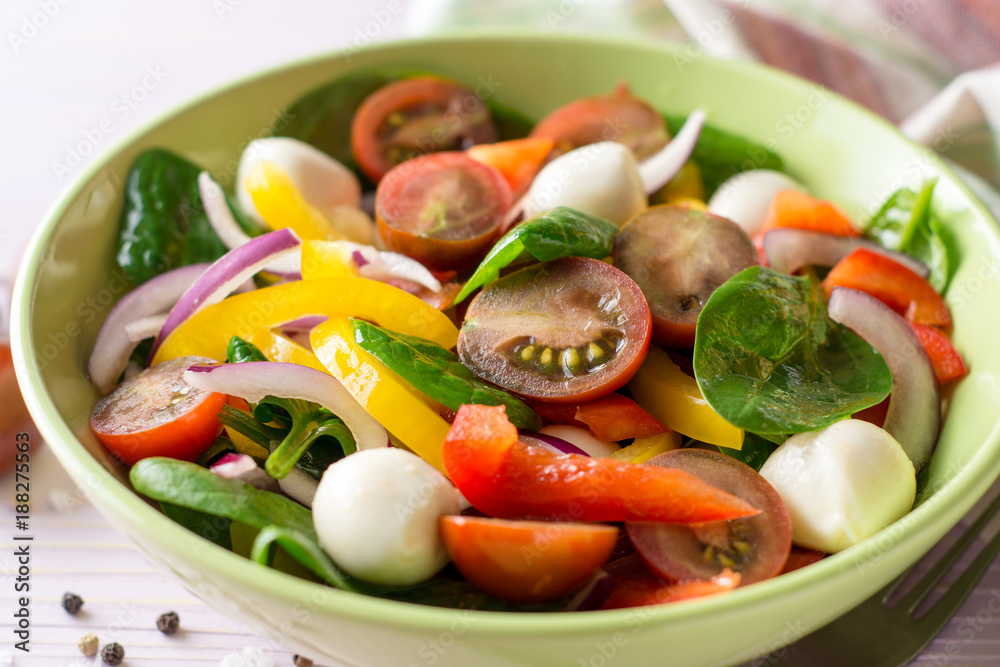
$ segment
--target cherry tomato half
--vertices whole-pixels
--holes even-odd
[[[791,521],[786,507],[778,494],[768,482],[750,467],[721,453],[697,449],[682,449],[665,453],[652,458],[646,464],[680,469],[747,501],[760,510],[760,514],[748,518],[690,526],[674,524],[645,522],[626,524],[627,531],[637,551],[651,572],[669,581],[709,580],[728,569],[741,575],[741,586],[775,576],[781,572],[791,550]]]
[[[445,516],[440,519],[441,534],[450,557],[463,576],[488,593],[505,600],[522,603],[542,602],[557,599],[572,592],[584,584],[609,557],[617,539],[618,529],[613,526],[530,521],[517,521],[461,516]]]
[[[392,169],[380,182],[376,192],[376,218],[380,235],[389,249],[416,259],[431,269],[441,271],[466,269],[481,259],[496,240],[504,215],[511,206],[512,197],[509,185],[498,170],[458,152],[442,152],[418,157]]]
[[[352,121],[351,134],[352,151],[361,169],[372,181],[377,182],[394,166],[419,155],[441,151],[465,150],[475,144],[496,142],[497,132],[488,107],[472,89],[437,78],[419,77],[390,83],[367,97],[359,107]]]
[[[629,147],[640,161],[660,150],[668,141],[670,137],[662,116],[646,102],[628,93],[627,87],[621,87],[612,94],[587,97],[567,104],[553,111],[539,122],[530,133],[530,137],[548,137],[556,141],[552,157],[581,146],[602,141],[614,141]]]
[[[697,319],[705,302],[716,288],[741,270],[758,263],[756,251],[748,235],[732,221],[709,213],[678,206],[662,205],[650,208],[631,219],[621,230],[615,239],[614,254],[615,265],[635,280],[647,298],[653,318],[653,337],[657,343],[678,347],[693,347]]]
[[[205,357],[185,356],[161,363],[126,381],[99,401],[92,412],[90,423],[93,431],[108,450],[126,464],[132,465],[142,459],[157,456],[193,461],[212,444],[222,428],[217,418],[218,413],[227,400],[227,395],[208,392],[191,387],[183,381],[182,374],[192,365],[216,362]]]
[[[481,378],[522,395],[550,402],[574,402],[599,398],[624,385],[636,373],[648,350],[651,328],[649,308],[639,287],[624,272],[596,259],[567,257],[523,268],[488,286],[471,302],[458,339],[458,352],[465,364]]]

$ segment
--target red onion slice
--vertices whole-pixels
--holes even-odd
[[[296,364],[280,362],[245,362],[215,366],[193,366],[183,374],[184,381],[194,387],[239,397],[250,402],[258,402],[268,395],[284,398],[305,400],[317,403],[326,408],[341,419],[353,434],[358,450],[384,447],[389,437],[384,427],[367,412],[337,379],[326,373]]]
[[[277,481],[279,482],[281,492],[303,505],[311,509],[313,500],[318,486],[318,481],[301,469],[294,466],[287,476]]]
[[[212,472],[226,479],[237,479],[259,489],[275,492],[281,491],[278,481],[273,478],[263,469],[258,466],[252,457],[244,454],[227,453],[209,468]]]
[[[160,314],[147,316],[129,323],[125,327],[125,331],[129,341],[132,343],[138,343],[143,340],[157,336],[166,321],[167,315],[165,312]]]
[[[918,260],[903,253],[889,250],[870,240],[858,237],[847,237],[808,230],[789,228],[779,228],[768,231],[763,238],[763,247],[770,267],[776,270],[790,275],[809,264],[830,267],[835,265],[855,248],[862,247],[885,256],[905,266],[925,279],[929,274],[929,268]]]
[[[238,479],[243,475],[259,468],[255,460],[248,455],[229,452],[222,456],[214,463],[210,466],[210,470],[221,477],[228,479]]]
[[[575,454],[585,456],[590,456],[586,451],[569,442],[558,437],[528,430],[523,429],[519,429],[519,440],[529,445],[542,447],[551,451],[561,454]]]
[[[229,207],[222,187],[212,179],[208,172],[202,171],[198,177],[199,190],[207,218],[216,234],[227,248],[231,250],[241,247],[253,239],[244,232],[235,219]],[[267,266],[266,270],[287,279],[295,279],[296,274],[300,276],[301,256],[300,252],[279,258]]]
[[[543,427],[537,435],[559,438],[582,450],[589,456],[596,458],[608,457],[621,448],[616,443],[612,444],[599,439],[588,429],[566,424],[554,424]]]
[[[138,342],[130,339],[126,325],[149,316],[162,313],[172,308],[183,294],[208,268],[209,264],[203,263],[178,268],[154,277],[126,294],[111,310],[101,328],[88,364],[88,371],[91,381],[102,395],[112,390],[125,368]]]
[[[373,246],[360,244],[347,241],[338,241],[351,252],[352,261],[357,265],[358,275],[362,277],[383,282],[394,279],[403,279],[417,283],[434,292],[439,292],[442,288],[441,284],[428,269],[419,262],[405,255],[389,251],[381,251]]]
[[[705,112],[699,109],[691,113],[682,127],[674,138],[661,150],[648,158],[639,165],[639,173],[644,188],[647,195],[654,193],[676,176],[690,157],[698,141],[706,116]]]
[[[302,244],[299,238],[291,229],[285,228],[256,237],[244,245],[230,251],[210,266],[203,274],[180,298],[171,311],[153,346],[149,359],[153,358],[167,336],[189,318],[207,306],[220,302],[245,281],[260,271],[277,258],[290,252]]]
[[[929,460],[937,441],[941,415],[940,389],[933,366],[921,343],[906,320],[875,298],[860,291],[836,286],[831,295],[828,308],[830,317],[853,330],[885,358],[892,374],[893,382],[888,409],[883,428],[899,442],[919,473]]]

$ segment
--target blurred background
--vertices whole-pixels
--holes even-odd
[[[812,79],[851,98],[901,126],[906,133],[979,176],[968,179],[989,198],[984,182],[1000,186],[1000,161],[996,130],[1000,127],[1000,3],[991,0],[350,0],[6,0],[0,6],[0,206],[0,336],[6,336],[7,293],[27,239],[63,190],[94,161],[129,134],[183,102],[261,69],[337,49],[362,49],[375,42],[455,30],[483,28],[634,35],[687,42],[691,54],[754,59]],[[37,448],[35,511],[38,530],[35,651],[29,662],[17,655],[14,664],[47,665],[87,664],[76,650],[76,637],[97,627],[117,632],[130,652],[129,665],[219,664],[225,656],[256,644],[277,664],[291,664],[291,657],[201,605],[165,576],[159,574],[98,516],[62,475],[44,448]],[[0,395],[2,438],[24,428],[6,348],[0,348]],[[151,623],[166,607],[177,607],[189,632],[166,645]],[[63,591],[86,588],[89,617],[72,619],[57,607]],[[1,629],[0,664],[10,655],[7,629]],[[0,578],[6,583],[13,567],[9,557],[0,557]],[[8,469],[11,456],[0,447],[0,471]],[[936,664],[933,646],[924,664]]]

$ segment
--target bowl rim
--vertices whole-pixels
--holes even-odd
[[[183,561],[187,556],[178,546],[193,533],[165,517],[114,477],[85,448],[59,414],[38,373],[31,371],[26,360],[37,352],[31,340],[31,312],[33,293],[46,248],[61,220],[73,202],[118,153],[166,121],[205,102],[260,79],[284,72],[345,57],[345,51],[337,49],[265,68],[214,87],[160,113],[111,144],[72,180],[47,212],[25,248],[12,294],[11,337],[15,371],[28,407],[42,435],[74,480],[96,478],[101,481],[92,491],[104,504],[117,506],[118,517],[141,530],[146,539]],[[843,574],[866,548],[894,529],[898,521],[876,535],[813,566],[722,595],[642,608],[643,618],[658,625],[680,620],[691,621],[733,608],[752,609],[764,600],[788,594]],[[1000,424],[996,425],[966,465],[903,520],[923,526],[946,520],[950,528],[977,501],[1000,471]],[[472,30],[381,42],[365,46],[365,51],[387,51],[429,44],[454,45],[475,41],[577,43],[659,52],[667,56],[682,54],[688,45],[639,36],[609,36],[505,28]],[[583,614],[467,611],[477,617],[473,627],[477,634],[572,635],[619,627],[635,616],[635,608]],[[456,610],[355,594],[319,584],[329,595],[316,606],[345,617],[418,630],[440,630],[453,622]],[[205,540],[204,545],[213,556],[201,559],[199,568],[241,586],[293,602],[315,592],[317,584],[262,566]],[[998,224],[989,210],[939,155],[902,135],[894,124],[831,90],[831,100],[904,140],[926,157],[928,164],[942,174],[968,199],[976,217]],[[770,85],[799,88],[817,84],[757,62],[719,59],[702,55],[712,66],[758,78]],[[891,549],[902,549],[915,539],[913,528],[906,528],[900,536],[892,536]]]

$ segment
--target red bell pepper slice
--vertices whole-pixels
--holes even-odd
[[[932,362],[939,383],[943,385],[947,382],[963,377],[969,372],[961,356],[955,349],[946,335],[936,328],[910,322],[909,324],[916,334]]]
[[[776,228],[793,228],[851,237],[863,235],[840,210],[831,203],[816,198],[806,193],[790,189],[779,191],[773,198],[761,227],[752,238],[763,266],[767,266],[766,257],[763,251],[763,237],[769,231]]]
[[[508,421],[503,406],[462,405],[444,442],[443,456],[445,470],[451,480],[476,509],[492,517],[572,521],[662,521],[691,523],[726,520],[758,514],[757,510],[744,500],[720,490],[681,470],[621,462],[613,459],[561,454],[518,442],[516,428]]]
[[[633,438],[647,438],[670,430],[630,398],[620,394],[613,393],[597,399],[573,404],[557,404],[538,401],[528,401],[547,424],[566,424],[588,429],[599,439],[607,442],[618,441]]]
[[[885,256],[864,248],[856,248],[831,269],[822,284],[828,296],[836,286],[852,288],[866,293],[878,299],[910,321],[925,325],[947,327],[952,323],[950,312],[943,299],[926,280],[906,267]]]

